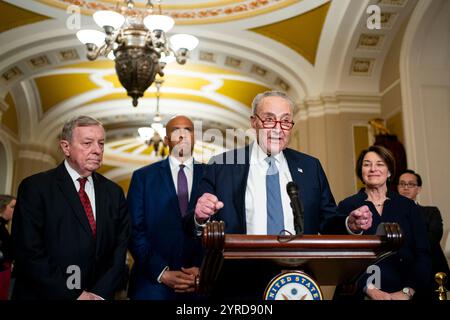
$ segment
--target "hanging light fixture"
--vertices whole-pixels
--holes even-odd
[[[104,29],[104,33],[97,30],[81,30],[77,32],[77,37],[87,47],[87,56],[88,60],[94,60],[101,56],[112,58],[111,52],[113,52],[115,60],[115,68],[120,82],[127,91],[128,95],[133,98],[133,106],[137,106],[139,98],[143,96],[144,92],[154,81],[157,74],[164,76],[163,70],[169,58],[174,58],[180,64],[185,64],[190,53],[199,43],[197,38],[188,34],[175,34],[168,40],[165,34],[174,26],[174,20],[170,17],[162,14],[161,1],[147,0],[145,11],[134,8],[134,0],[125,0],[126,6],[118,8],[120,12],[105,10],[94,12],[93,17],[97,25]]]
[[[164,81],[162,78],[158,78],[155,80],[156,92],[156,112],[150,127],[140,127],[138,130],[140,140],[144,142],[148,145],[153,145],[156,154],[161,146],[163,137],[166,135],[166,130],[162,122],[162,117],[160,111],[160,105],[161,87]]]
[[[162,123],[161,124],[162,118],[162,117],[160,113],[160,105],[161,87],[164,81],[162,78],[159,78],[155,80],[156,92],[156,111],[155,115],[153,119],[153,123],[151,125],[152,128],[162,136],[165,136],[165,129]]]

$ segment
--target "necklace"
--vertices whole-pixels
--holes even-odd
[[[385,201],[384,201],[377,203],[372,199],[369,197],[368,196],[368,201],[372,202],[374,206],[378,208],[383,206]]]
[[[381,207],[385,204],[383,203],[375,204],[374,202],[374,206],[377,207]]]

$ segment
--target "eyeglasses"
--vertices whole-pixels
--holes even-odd
[[[282,130],[291,130],[295,123],[290,121],[284,120],[264,119],[266,120],[261,119],[257,114],[253,114],[261,121],[263,128],[268,129],[272,129],[276,127],[277,123],[279,123]]]
[[[404,188],[408,187],[409,188],[413,188],[419,186],[415,183],[408,183],[400,182],[399,185],[399,187]]]

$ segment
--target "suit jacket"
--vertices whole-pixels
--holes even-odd
[[[443,252],[440,242],[443,235],[443,224],[441,215],[439,210],[437,207],[429,206],[424,206],[418,205],[419,209],[426,224],[428,236],[428,238],[430,245],[433,273],[434,274],[438,272],[444,272],[450,276],[450,272],[446,257]]]
[[[170,270],[179,270],[183,267],[199,266],[201,261],[201,245],[198,239],[184,231],[176,190],[170,169],[169,158],[142,168],[134,172],[132,178],[127,198],[132,220],[132,233],[130,245],[130,250],[135,261],[131,275],[129,291],[129,297],[133,299],[148,299],[152,300],[186,298],[186,295],[175,295],[174,290],[156,280],[167,265]],[[199,196],[198,187],[205,166],[194,162],[193,181],[188,210],[192,210]]]
[[[57,168],[28,177],[21,182],[18,191],[18,196],[13,219],[12,237],[16,279],[12,299],[76,299],[84,289],[107,299],[111,299],[126,270],[125,260],[130,231],[130,221],[123,192],[119,186],[97,173],[92,174],[94,184],[96,208],[96,238],[92,235],[88,220],[71,177],[62,162]],[[75,277],[80,274],[80,287],[72,289],[70,284],[76,284]],[[80,273],[76,272],[71,266],[79,267]]]
[[[215,195],[224,203],[224,207],[211,217],[215,220],[223,220],[225,224],[225,232],[233,234],[246,234],[245,196],[250,165],[250,145],[244,148],[230,151],[215,157],[205,169],[205,173],[200,186],[200,194],[207,192]],[[283,150],[293,181],[297,183],[299,190],[299,200],[303,202],[304,212],[304,234],[313,234],[332,230],[328,227],[328,222],[333,220],[336,215],[336,204],[331,192],[327,179],[320,163],[316,158],[291,149]],[[333,232],[344,233],[346,229],[342,221],[342,228],[333,227]],[[191,220],[193,225],[193,217]]]
[[[245,206],[245,196],[250,165],[251,144],[244,148],[233,150],[214,157],[206,167],[204,175],[200,185],[200,196],[206,192],[216,195],[220,201],[224,202],[224,207],[212,216],[212,220],[225,221],[225,232],[229,234],[246,234],[247,230]],[[327,179],[319,161],[314,157],[286,148],[283,152],[288,164],[292,179],[297,183],[299,190],[299,195],[304,207],[304,234],[314,234],[331,230],[327,226],[329,221],[335,223],[336,207]],[[272,278],[281,271],[279,267],[262,261],[237,261],[226,261],[212,292],[212,298],[220,300],[260,300],[267,285]],[[191,222],[190,229],[195,231],[193,211],[186,221],[186,228]],[[334,226],[334,231],[346,232],[345,225],[341,220],[341,230]],[[239,290],[235,289],[239,283]]]

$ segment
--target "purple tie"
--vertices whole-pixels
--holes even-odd
[[[178,199],[181,215],[184,216],[187,214],[188,204],[188,188],[187,179],[184,170],[185,165],[184,164],[180,164],[180,168],[178,172],[177,187],[178,195]]]

